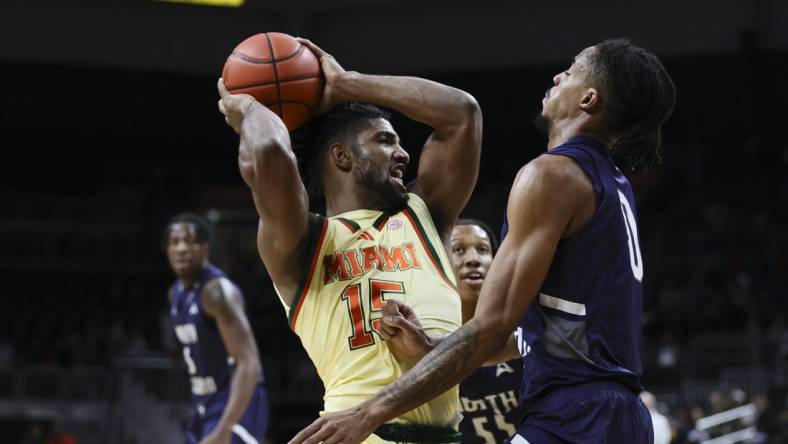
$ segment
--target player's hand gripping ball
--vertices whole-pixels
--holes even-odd
[[[319,108],[324,84],[319,61],[312,51],[291,36],[283,33],[270,32],[253,35],[239,44],[228,58],[223,68],[222,77],[227,90],[233,94],[248,94],[277,114],[291,131],[305,123]]]

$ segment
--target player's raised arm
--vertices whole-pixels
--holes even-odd
[[[288,130],[279,117],[252,97],[244,94],[230,94],[225,87],[223,81],[219,78],[218,89],[220,94],[219,107],[227,122],[240,136],[238,159],[241,175],[251,190],[261,222],[258,234],[258,245],[262,259],[275,282],[284,290],[283,294],[293,294],[299,277],[289,271],[298,269],[297,265],[301,259],[300,248],[307,233],[308,209],[308,195],[299,175],[295,155],[292,150]],[[292,286],[292,291],[287,291]]]
[[[413,77],[370,75],[346,71],[328,54],[307,40],[299,39],[319,57],[329,93],[334,101],[352,101],[365,102],[393,109],[416,121],[429,125],[434,131],[423,148],[419,162],[418,180],[410,187],[426,201],[441,236],[447,236],[459,214],[466,204],[475,185],[478,174],[482,132],[482,115],[478,103],[470,94],[455,88],[425,79]]]
[[[239,422],[248,406],[261,375],[261,366],[257,346],[251,328],[244,312],[242,299],[237,289],[225,277],[211,280],[201,291],[201,301],[206,313],[214,319],[228,354],[235,362],[235,370],[232,375],[229,398],[221,417],[213,432],[205,438],[205,442],[229,442],[233,426]]]

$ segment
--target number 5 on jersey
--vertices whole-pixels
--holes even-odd
[[[346,302],[349,316],[352,327],[352,334],[348,338],[350,350],[371,346],[375,341],[372,331],[379,330],[381,321],[379,317],[372,319],[373,314],[378,313],[382,310],[385,299],[385,295],[390,293],[405,295],[403,282],[369,279],[369,290],[368,294],[369,300],[369,320],[365,313],[363,302],[362,291],[360,283],[347,286],[341,293],[342,300]]]

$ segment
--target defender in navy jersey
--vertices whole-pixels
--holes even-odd
[[[556,75],[542,102],[541,120],[548,133],[548,152],[525,165],[518,174],[508,199],[506,235],[486,277],[473,319],[445,338],[410,371],[357,408],[332,415],[321,423],[321,428],[335,430],[320,437],[333,443],[357,443],[384,421],[431,398],[458,383],[496,352],[508,349],[513,328],[524,365],[521,393],[527,411],[511,443],[652,443],[654,438],[649,413],[639,398],[641,369],[639,357],[643,267],[638,238],[634,198],[630,185],[614,164],[613,156],[632,169],[646,169],[659,159],[661,127],[673,110],[676,88],[656,56],[624,40],[608,40],[579,52],[568,70]],[[309,439],[295,439],[292,444],[316,442]]]
[[[189,375],[193,400],[193,410],[186,434],[186,444],[253,444],[262,443],[267,428],[269,411],[267,394],[264,387],[257,346],[243,308],[243,298],[240,291],[220,269],[208,263],[212,234],[209,224],[202,217],[192,214],[182,214],[175,217],[167,224],[164,241],[168,259],[177,279],[169,291],[170,312],[175,323],[175,334],[182,346],[183,356]]]

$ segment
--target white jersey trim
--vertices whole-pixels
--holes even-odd
[[[232,432],[238,436],[247,444],[259,444],[258,440],[255,439],[244,427],[239,424],[232,425]]]
[[[586,308],[584,304],[577,303],[542,293],[539,293],[539,303],[544,306],[571,314],[581,316],[586,316]]]

